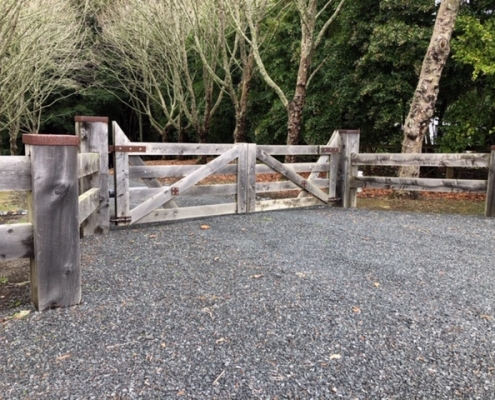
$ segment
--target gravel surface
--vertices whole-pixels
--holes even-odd
[[[75,307],[31,314],[21,319],[8,319],[0,324],[0,399],[148,399],[183,398],[206,399],[457,399],[495,399],[495,275],[494,270],[495,220],[473,217],[316,208],[310,209],[213,218],[113,229],[109,235],[89,237],[82,240],[83,303]]]

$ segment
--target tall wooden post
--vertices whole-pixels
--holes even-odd
[[[80,143],[79,147],[80,153],[99,153],[100,159],[99,172],[79,179],[79,193],[81,194],[92,188],[100,188],[99,208],[94,212],[81,224],[80,231],[81,237],[89,235],[108,233],[110,224],[109,191],[109,180],[108,167],[109,163],[108,154],[108,142],[109,134],[107,117],[98,117],[76,116],[75,123],[76,135],[80,138]]]
[[[342,140],[343,153],[340,158],[341,184],[341,190],[342,206],[345,208],[355,208],[357,204],[357,188],[351,188],[351,177],[357,177],[358,167],[352,167],[351,154],[360,152],[359,151],[360,130],[339,130]]]
[[[34,254],[31,258],[31,291],[32,301],[38,310],[44,310],[54,306],[68,306],[78,304],[81,299],[81,287],[79,233],[77,172],[78,137],[66,135],[23,135],[23,141],[26,145],[26,152],[31,158],[32,191],[28,197],[29,214],[33,229]]]
[[[237,180],[237,213],[250,213],[255,211],[256,195],[256,144],[240,143],[236,143],[239,148]]]
[[[485,217],[495,217],[495,146],[491,146],[491,153],[487,186],[487,192],[485,208]]]

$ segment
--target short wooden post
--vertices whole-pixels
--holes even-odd
[[[127,152],[114,152],[114,170],[115,192],[115,216],[117,226],[130,224],[130,209],[129,186],[129,156]],[[128,139],[116,122],[113,122],[113,142],[114,146],[125,145],[128,143]]]
[[[79,140],[77,136],[61,135],[30,135],[23,135],[23,142],[28,145],[26,152],[31,161],[32,189],[28,197],[29,217],[33,227],[34,254],[31,258],[31,289],[32,301],[38,310],[45,310],[54,306],[71,306],[79,303],[81,299],[81,287],[79,233],[77,172],[77,159]]]
[[[339,167],[343,146],[342,139],[338,130],[333,132],[330,140],[327,145],[329,147],[333,147],[338,149],[338,151],[330,153],[328,159],[329,165],[328,180],[329,190],[328,188],[329,201],[333,201],[337,200],[338,196],[338,189]]]
[[[491,153],[487,186],[487,192],[485,208],[485,217],[495,217],[495,146],[491,146]]]
[[[345,208],[355,208],[357,204],[357,188],[351,188],[351,181],[352,177],[356,177],[358,172],[358,166],[352,166],[351,155],[359,152],[359,148],[360,130],[339,130],[342,139],[343,153],[340,158],[341,182],[341,190],[342,206]]]
[[[80,138],[79,153],[98,153],[100,157],[99,172],[79,179],[79,193],[81,194],[92,188],[100,188],[99,208],[94,212],[81,224],[80,231],[81,237],[94,234],[103,234],[108,233],[110,224],[109,191],[108,156],[108,140],[109,134],[107,117],[98,117],[76,116],[75,123],[76,135]]]

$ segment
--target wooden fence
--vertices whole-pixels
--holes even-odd
[[[346,208],[355,207],[358,187],[409,190],[487,193],[485,216],[495,217],[495,146],[489,154],[359,154],[359,131],[335,131],[326,146],[264,146],[244,143],[230,144],[205,144],[131,143],[115,123],[113,127],[114,139],[115,215],[112,220],[119,225],[238,213],[246,213],[318,205],[341,205]],[[43,310],[55,306],[67,306],[80,303],[81,297],[81,282],[79,238],[84,235],[108,233],[109,229],[108,119],[101,117],[76,117],[76,135],[23,135],[27,156],[0,156],[0,191],[28,191],[29,223],[0,225],[0,261],[21,258],[31,258],[31,288],[32,300],[38,310]],[[462,167],[489,168],[488,180],[416,179],[369,176],[358,177],[358,167],[364,165]],[[208,155],[217,157],[205,165],[181,165],[149,166],[141,159],[141,155]],[[181,208],[176,202],[181,196],[200,196],[204,195],[232,195],[234,202]],[[291,154],[317,157],[314,162],[284,164],[275,157]],[[201,183],[207,176],[216,174],[235,175],[235,182],[206,185]],[[284,192],[298,190],[297,197],[269,199],[263,198],[273,192]],[[268,182],[256,179],[257,174],[279,173],[284,179]],[[141,179],[145,186],[131,188],[129,179]],[[160,178],[174,180],[164,185]]]
[[[106,233],[109,227],[108,206],[108,167],[107,150],[108,124],[106,119],[91,119],[81,118],[75,122],[79,136],[63,135],[23,135],[23,141],[26,146],[26,156],[0,156],[0,191],[27,191],[29,222],[24,223],[0,225],[0,261],[23,258],[30,258],[31,299],[38,310],[43,310],[56,306],[67,306],[77,304],[81,301],[80,242],[80,235],[92,233]],[[95,134],[87,135],[89,129],[99,131]]]
[[[449,192],[469,192],[486,194],[485,217],[495,217],[495,146],[491,146],[491,153],[441,154],[424,153],[420,154],[382,153],[364,153],[352,152],[348,161],[351,166],[346,172],[345,180],[349,181],[347,197],[349,202],[344,202],[344,207],[356,207],[356,188],[388,189],[414,191]],[[488,180],[451,179],[407,178],[372,176],[357,176],[358,166],[416,166],[441,167],[488,168]]]

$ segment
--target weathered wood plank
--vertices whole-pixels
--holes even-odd
[[[117,152],[114,155],[114,169],[115,191],[115,214],[116,218],[129,217],[130,213],[129,190],[129,153]],[[116,122],[113,122],[113,141],[114,145],[128,145],[130,141]],[[128,223],[123,221],[116,224],[118,225],[125,225]]]
[[[443,154],[435,153],[407,154],[380,153],[372,154],[354,153],[351,157],[353,165],[362,165],[405,166],[425,166],[448,167],[488,167],[490,154],[475,153],[465,154]]]
[[[487,183],[487,187],[485,209],[485,217],[495,217],[495,146],[492,146],[491,150],[490,159],[489,171]]]
[[[134,152],[128,154],[130,155],[220,155],[233,148],[235,144],[209,144],[187,143],[157,143],[143,142],[138,145],[146,147],[146,152]]]
[[[351,179],[357,175],[358,167],[352,164],[352,153],[359,153],[359,143],[360,135],[359,131],[339,131],[342,139],[342,143],[343,153],[340,158],[340,168],[342,175],[342,189],[341,193],[342,201],[342,206],[345,208],[355,208],[357,204],[357,190],[350,185]]]
[[[364,188],[389,189],[402,190],[429,191],[436,192],[477,192],[482,193],[487,191],[487,182],[483,180],[432,179],[426,178],[407,178],[385,177],[378,177],[368,176],[366,177],[356,177],[352,179],[351,186],[355,188],[361,187]]]
[[[202,167],[201,165],[180,165],[158,166],[133,166],[129,168],[129,179],[160,178],[182,178],[196,171]],[[291,169],[298,173],[305,172],[316,173],[323,172],[327,172],[329,168],[328,164],[306,163],[295,163],[290,165]],[[236,175],[238,167],[236,164],[228,164],[211,175]],[[266,165],[262,164],[255,164],[256,174],[267,173],[274,173],[273,169]],[[131,159],[138,156],[131,156],[130,159]],[[132,166],[134,164],[130,162]]]
[[[135,223],[137,224],[185,219],[206,217],[233,214],[235,214],[237,210],[237,203],[227,203],[225,204],[209,205],[203,206],[168,209],[156,209]]]
[[[54,146],[32,145],[28,148],[31,154],[31,170],[33,185],[28,201],[30,211],[29,215],[33,226],[34,248],[34,255],[31,259],[31,286],[32,300],[38,310],[44,310],[53,306],[67,306],[78,304],[81,299],[81,286],[80,263],[78,205],[77,170],[77,146]]]
[[[82,153],[78,155],[78,178],[80,179],[87,176],[99,171],[100,163],[100,158],[98,153]]]
[[[256,192],[256,177],[257,155],[257,145],[252,143],[248,144],[247,158],[246,160],[247,166],[247,182],[246,189],[247,213],[255,212]]]
[[[239,153],[237,167],[238,167],[237,178],[237,188],[236,192],[237,210],[238,214],[246,213],[248,205],[247,194],[248,172],[248,167],[247,163],[248,155],[248,143],[238,143]]]
[[[318,199],[314,197],[306,197],[302,198],[282,199],[272,200],[256,201],[255,212],[268,211],[281,210],[286,209],[307,207],[321,205],[327,205],[327,203],[323,202]],[[328,204],[332,206],[332,203]]]
[[[184,192],[180,194],[180,197],[199,197],[207,195],[208,196],[218,196],[233,195],[237,194],[237,184],[219,184],[217,185],[198,185],[191,187]],[[147,200],[166,189],[172,187],[167,185],[160,188],[134,187],[130,187],[129,191],[130,197],[130,203],[133,204],[141,203]]]
[[[0,191],[24,191],[31,190],[31,173],[30,158],[27,156],[0,156]]]
[[[8,224],[0,225],[0,237],[2,238],[0,241],[0,261],[6,261],[14,259],[29,258],[34,255],[33,228],[32,223],[21,223],[19,224]]]
[[[138,156],[130,156],[129,159],[129,164],[134,167],[132,167],[128,168],[131,169],[137,167],[146,167],[146,165],[144,161]],[[162,186],[160,182],[157,179],[153,178],[142,178],[142,181],[150,188],[161,188]],[[177,205],[173,199],[162,206],[164,208],[177,208]],[[131,173],[129,170],[129,175],[131,175]]]
[[[173,185],[173,187],[165,189],[148,200],[131,210],[130,214],[132,218],[131,223],[135,223],[146,215],[170,200],[175,195],[185,191],[203,179],[227,164],[234,159],[238,157],[239,151],[238,147],[235,146],[218,157]],[[175,190],[176,194],[171,193]]]
[[[256,183],[256,192],[258,193],[275,192],[300,189],[300,187],[296,184],[291,181],[277,181],[273,182],[260,182]],[[322,189],[327,189],[325,185],[329,184],[327,179],[314,179],[310,182]],[[298,197],[303,197],[302,195]]]
[[[98,209],[100,202],[100,188],[93,188],[84,193],[80,195],[78,200],[79,208],[79,224],[82,224],[94,211]]]
[[[269,155],[267,154],[258,147],[256,154],[257,158],[290,180],[295,183],[301,188],[309,192],[324,202],[328,202],[328,194],[325,193],[316,186],[311,183],[311,181],[306,180],[299,175],[287,164],[283,164]]]
[[[328,145],[330,147],[335,147],[339,149],[339,153],[332,153],[329,158],[329,168],[330,168],[328,176],[328,193],[330,199],[337,199],[339,196],[339,187],[340,167],[340,163],[341,155],[343,151],[343,143],[339,131],[335,131],[332,135]]]
[[[104,234],[109,232],[110,224],[109,170],[109,162],[108,147],[109,139],[108,118],[100,117],[75,117],[75,123],[76,135],[80,138],[80,144],[79,149],[80,153],[94,153],[98,155],[98,161],[97,168],[93,174],[83,177],[79,182],[79,193],[82,194],[88,190],[94,188],[99,188],[99,203],[96,211],[89,216],[81,225],[80,230],[81,236],[97,234]],[[84,154],[80,157],[87,157]]]
[[[257,145],[257,148],[263,151],[267,154],[272,155],[320,155],[320,146],[308,145]]]

